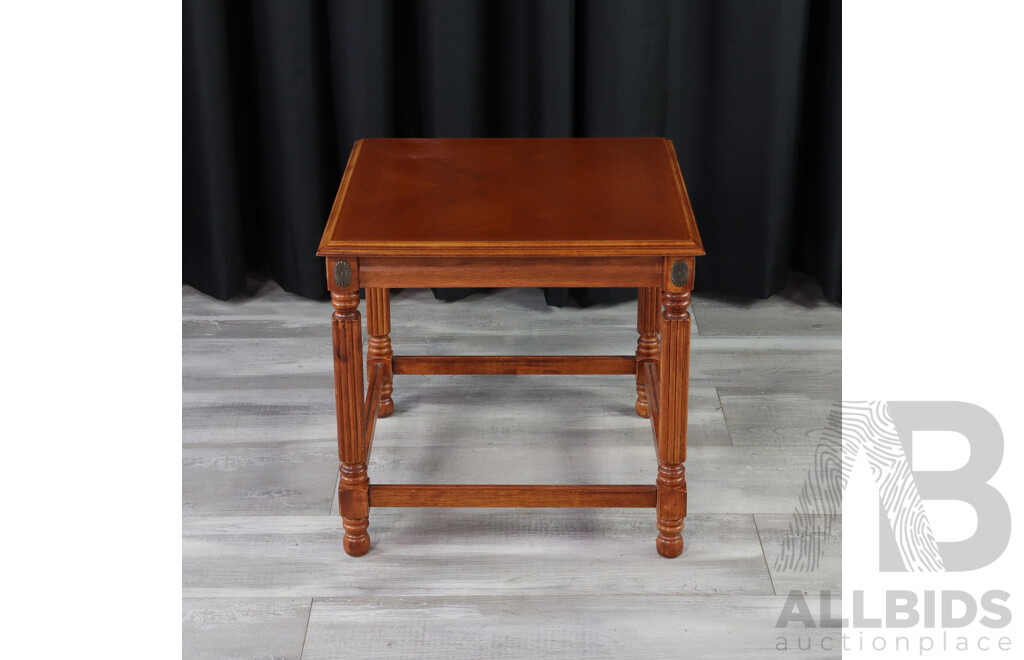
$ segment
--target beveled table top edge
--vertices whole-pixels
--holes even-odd
[[[562,258],[612,256],[674,256],[678,257],[701,256],[706,253],[699,243],[660,243],[644,244],[624,242],[615,243],[605,242],[590,244],[563,242],[552,243],[540,242],[517,242],[504,245],[493,242],[478,245],[436,242],[428,242],[372,244],[330,242],[321,245],[316,254],[319,257],[366,256],[413,257],[515,257],[520,256]]]

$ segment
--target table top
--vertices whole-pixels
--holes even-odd
[[[664,138],[553,138],[367,139],[355,143],[318,251],[318,256],[373,255],[412,256],[622,256],[641,255],[690,256],[704,253],[672,143]]]

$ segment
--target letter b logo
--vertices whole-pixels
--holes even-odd
[[[885,405],[870,404],[877,414],[869,426],[893,424],[887,439],[885,430],[878,436],[881,440],[843,449],[866,450],[874,471],[879,467],[879,452],[891,454],[880,460],[889,471],[879,482],[883,516],[880,527],[880,570],[885,571],[927,570],[968,571],[988,566],[999,557],[1008,545],[1011,526],[1010,510],[1003,496],[987,482],[996,472],[1001,462],[1004,448],[1002,431],[996,419],[982,407],[962,402],[888,401],[888,414],[884,414]],[[912,436],[915,431],[949,431],[958,433],[966,439],[970,448],[969,460],[961,468],[949,471],[913,471]],[[977,529],[970,538],[955,542],[937,542],[931,534],[931,527],[920,501],[928,500],[957,500],[969,504],[977,514]],[[850,408],[844,406],[844,442],[848,429],[846,413]],[[853,409],[862,409],[863,404],[852,404]]]

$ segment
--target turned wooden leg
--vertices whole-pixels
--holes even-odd
[[[366,468],[367,457],[363,439],[363,417],[362,413],[363,383],[361,329],[359,307],[359,292],[356,280],[354,262],[338,262],[346,268],[337,267],[328,259],[329,281],[334,312],[332,316],[334,375],[339,455],[340,461],[339,501],[344,530],[344,549],[351,556],[361,556],[369,550],[370,540],[367,533],[369,508],[367,495],[369,484]]]
[[[658,360],[660,353],[660,340],[658,335],[660,322],[660,288],[638,288],[638,303],[637,326],[639,337],[637,342],[636,359],[636,384],[637,398],[635,409],[638,415],[647,419],[650,415],[646,389],[644,382],[644,363]]]
[[[686,493],[685,470],[687,421],[690,324],[689,310],[693,260],[667,260],[666,265],[666,279],[661,297],[662,310],[660,373],[660,407],[657,425],[659,470],[656,483],[658,492],[657,501],[658,553],[666,557],[679,557],[683,548],[682,529],[686,511]]]
[[[390,315],[389,288],[366,288],[368,345],[367,364],[367,373],[370,373],[373,363],[381,363],[384,367],[382,374],[384,380],[378,407],[378,418],[384,418],[392,414],[394,410],[392,395],[393,389],[392,352],[390,336]]]

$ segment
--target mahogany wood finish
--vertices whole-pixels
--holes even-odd
[[[647,363],[658,359],[660,352],[660,340],[658,335],[660,322],[660,288],[654,287],[638,289],[638,316],[637,325],[639,335],[636,354],[636,387],[638,396],[635,408],[638,415],[645,418],[649,417],[648,397],[644,380],[644,370]]]
[[[371,506],[386,507],[606,507],[651,508],[656,507],[657,491],[656,486],[642,485],[539,485],[508,486],[497,485],[372,485],[369,494]]]
[[[447,375],[466,374],[482,375],[487,374],[550,375],[576,374],[601,375],[632,374],[635,370],[635,359],[631,356],[394,356],[394,374],[443,374]]]
[[[674,283],[672,270],[678,260],[687,264],[687,273],[693,273],[693,259],[666,258],[665,263],[665,279],[662,292],[662,351],[660,363],[659,412],[657,427],[659,471],[657,480],[658,492],[658,552],[667,558],[681,555],[683,544],[681,534],[686,507],[685,457],[686,449],[690,323],[689,307],[692,276],[682,285]]]
[[[593,139],[365,139],[355,143],[317,254],[327,258],[328,282],[335,311],[332,317],[340,470],[339,495],[346,553],[357,556],[369,551],[368,520],[370,506],[651,507],[657,509],[657,551],[668,558],[680,555],[686,504],[685,461],[690,329],[689,302],[695,256],[704,253],[672,144],[661,138]],[[377,420],[393,413],[393,376],[398,374],[627,374],[635,377],[638,415],[650,417],[659,467],[655,485],[370,485],[366,468]],[[389,287],[467,287],[615,286],[639,288],[636,356],[393,356],[390,338]],[[358,288],[366,288],[369,386],[364,397]]]
[[[362,139],[355,144],[320,246],[319,255],[384,256],[546,256],[553,253],[568,256],[693,255],[703,252],[672,144],[663,138],[521,138],[517,139]]]
[[[339,494],[340,511],[345,531],[344,548],[349,555],[361,556],[369,550],[367,489],[369,484],[366,468],[367,459],[362,408],[363,390],[361,330],[358,281],[355,272],[347,286],[339,286],[334,278],[334,260],[328,260],[328,278],[334,312],[332,318],[334,361],[334,374],[340,469]]]
[[[511,258],[507,257],[395,258],[384,259],[367,257],[361,260],[361,275],[364,286],[387,287],[536,287],[555,286],[622,287],[624,282],[632,282],[631,286],[661,286],[663,260],[659,257],[565,257],[554,261],[550,258],[530,257]]]
[[[383,367],[382,386],[379,401],[378,415],[382,418],[390,416],[394,410],[392,395],[393,389],[392,350],[390,336],[390,293],[388,288],[366,288],[367,323],[368,341],[367,366],[369,371],[371,365],[379,364]]]

